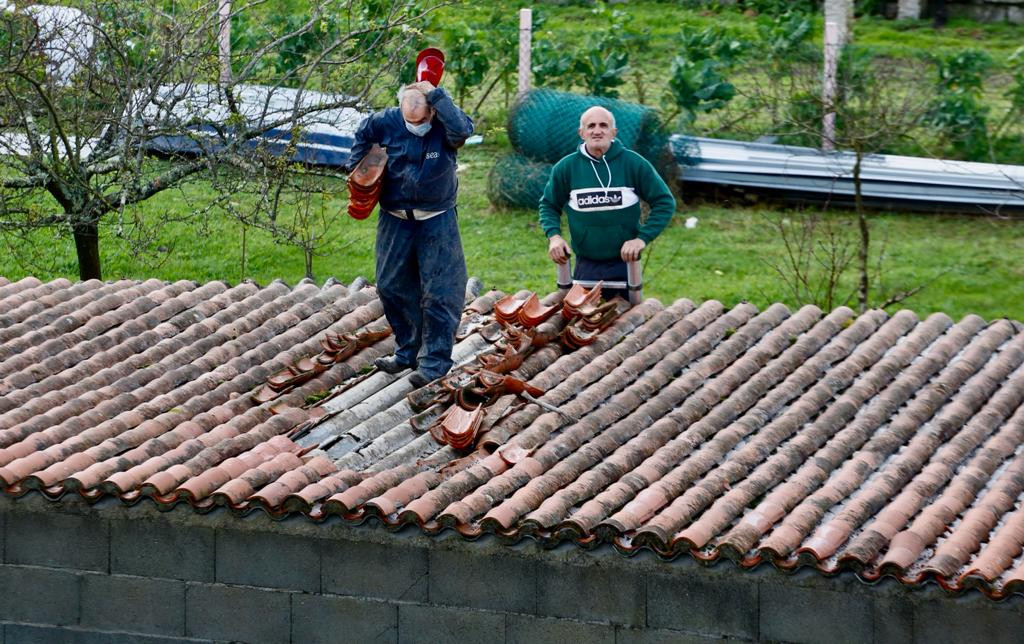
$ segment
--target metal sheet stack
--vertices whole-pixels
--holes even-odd
[[[855,194],[854,178],[855,154],[847,151],[827,153],[811,148],[756,142],[746,142],[674,135],[670,143],[684,183],[690,185],[719,185],[784,192],[785,197],[828,201],[837,205],[852,202]],[[894,208],[936,210],[985,214],[1024,215],[1024,166],[1018,166],[876,154],[863,157],[861,165],[861,194],[869,205]]]

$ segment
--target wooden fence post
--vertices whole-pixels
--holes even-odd
[[[824,34],[824,71],[822,100],[823,108],[822,138],[821,145],[822,151],[831,151],[835,149],[835,126],[836,122],[835,105],[837,94],[837,80],[838,58],[841,47],[840,28],[837,22],[826,20]]]
[[[532,29],[532,10],[528,8],[524,8],[519,10],[519,50],[518,73],[518,91],[520,95],[531,88],[531,51]]]
[[[899,0],[897,8],[897,19],[918,19],[921,17],[922,3],[918,0]]]
[[[232,78],[231,61],[231,46],[230,42],[231,22],[231,0],[219,0],[218,12],[219,16],[219,35],[218,39],[219,47],[220,71],[220,82],[225,85],[229,84]]]

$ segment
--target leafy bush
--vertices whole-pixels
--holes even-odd
[[[790,13],[796,13],[807,14],[812,13],[820,9],[822,2],[819,0],[741,0],[738,4],[744,10],[752,10],[759,14],[774,16],[779,16]]]
[[[821,137],[820,132],[824,116],[820,88],[815,87],[813,91],[800,91],[791,96],[783,108],[782,124],[776,126],[780,133],[777,140],[782,144],[816,147],[821,144]]]
[[[770,73],[781,74],[797,63],[816,60],[820,54],[817,48],[809,43],[811,32],[811,22],[807,15],[799,12],[790,12],[775,17],[771,22],[758,24],[759,46],[759,55],[771,65]]]
[[[990,136],[992,149],[990,155],[994,159],[1000,159],[1007,163],[1024,164],[1024,137],[1008,132],[1011,125],[1020,123],[1024,118],[1024,45],[1013,52],[1008,58],[1007,62],[1010,68],[1011,83],[1003,95],[1008,100],[1008,106],[1001,119],[992,129]]]
[[[485,44],[488,39],[486,32],[475,29],[462,23],[446,28],[443,34],[444,47],[446,52],[445,63],[446,73],[450,73],[454,81],[454,90],[455,102],[465,110],[465,98],[469,91],[483,84],[486,75],[490,69],[490,58]]]
[[[948,139],[955,154],[965,159],[982,159],[989,153],[988,123],[987,118],[990,108],[982,102],[984,77],[993,64],[992,58],[984,52],[977,50],[965,50],[948,56],[933,59],[937,66],[937,93],[927,116],[927,122]]]
[[[585,51],[573,61],[573,74],[579,84],[587,94],[615,98],[619,96],[618,88],[626,82],[626,74],[629,70],[629,57],[626,51],[606,46],[604,41],[599,41],[596,45]]]
[[[858,17],[869,15],[879,15],[884,13],[886,1],[884,0],[855,0],[854,5],[854,15]]]
[[[719,72],[719,62],[710,59],[694,62],[680,55],[674,59],[668,84],[667,102],[671,110],[666,120],[670,121],[678,115],[682,117],[683,125],[688,125],[695,121],[699,113],[712,111],[724,107],[736,94],[736,87],[725,80]]]
[[[589,32],[582,40],[581,46],[569,51],[562,42],[549,33],[534,40],[531,58],[534,81],[537,86],[570,90],[578,87],[586,94],[615,98],[619,96],[619,88],[626,83],[629,73],[633,71],[629,63],[629,56],[650,50],[650,32],[636,28],[632,25],[626,12],[618,9],[613,9],[604,3],[598,3],[591,13],[605,26]],[[537,18],[542,25],[544,17],[535,15],[535,34],[540,31],[537,27]]]
[[[699,31],[684,30],[678,35],[679,53],[673,60],[668,81],[668,90],[663,98],[667,123],[679,117],[683,127],[691,126],[700,113],[706,113],[723,107],[735,97],[736,89],[733,84],[726,81],[724,76],[742,57],[751,48],[749,43],[718,27],[709,27]]]
[[[545,38],[536,40],[532,47],[531,56],[531,63],[534,82],[539,87],[566,88],[572,85],[573,56],[562,47],[553,43],[551,40]]]

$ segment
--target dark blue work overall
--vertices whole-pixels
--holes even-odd
[[[423,221],[402,218],[386,213],[379,214],[376,247],[376,273],[379,295],[396,340],[396,357],[404,364],[415,365],[429,380],[443,375],[451,368],[454,337],[463,310],[467,275],[455,208],[450,208],[442,214]]]
[[[473,132],[473,121],[456,107],[445,90],[437,88],[427,94],[427,103],[437,111],[430,130],[422,137],[409,133],[399,108],[391,108],[371,115],[360,126],[356,134],[349,166],[353,168],[375,142],[386,148],[388,160],[381,193],[376,245],[376,276],[379,295],[396,340],[396,356],[401,363],[416,367],[431,380],[446,373],[452,366],[451,354],[456,330],[463,310],[467,275],[455,207],[457,188],[456,151]],[[416,220],[413,210],[423,213],[443,212],[427,219]]]

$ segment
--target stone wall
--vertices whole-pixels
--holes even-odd
[[[1024,24],[1024,1],[1018,0],[975,0],[971,2],[958,2],[949,4],[949,17],[961,17],[968,18],[982,22],[1009,22],[1015,24]]]
[[[953,18],[967,18],[981,22],[1009,22],[1015,24],[1024,24],[1024,0],[947,0],[948,17]],[[890,1],[885,4],[885,15],[891,19],[897,17],[898,2]],[[921,5],[924,17],[931,17],[930,3],[922,0]]]
[[[161,513],[146,501],[133,508],[108,500],[93,508],[74,498],[56,504],[34,495],[15,500],[0,496],[0,642],[152,642],[237,640],[255,642],[574,642],[692,642],[716,639],[849,642],[1017,641],[1024,630],[1024,597],[996,603],[974,592],[954,598],[935,587],[911,590],[889,580],[870,587],[844,574],[830,579],[808,569],[791,576],[765,566],[747,572],[726,561],[708,569],[685,557],[669,563],[644,552],[629,560],[604,547],[588,553],[570,545],[546,551],[527,541],[508,547],[489,537],[472,543],[450,533],[431,538],[408,529],[396,534],[372,526],[350,527],[336,520],[318,525],[300,516],[277,522],[259,512],[242,519],[220,510],[201,516],[187,506]]]

